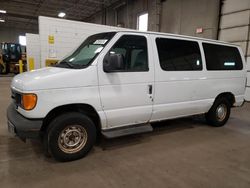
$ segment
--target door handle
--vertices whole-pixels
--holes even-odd
[[[151,94],[152,94],[152,85],[150,85],[152,84],[148,85],[148,93]]]

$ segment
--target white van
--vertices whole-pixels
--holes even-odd
[[[61,61],[54,67],[48,67],[14,76],[11,86],[13,102],[9,107],[7,113],[9,131],[23,139],[30,138],[42,138],[46,150],[56,159],[60,161],[68,161],[81,158],[87,154],[95,142],[97,135],[101,134],[108,138],[143,132],[152,131],[151,122],[199,114],[204,114],[208,123],[213,126],[223,126],[227,121],[230,115],[230,108],[243,105],[247,82],[247,75],[246,64],[240,47],[222,42],[191,37],[168,34],[144,32],[119,31],[95,34],[86,39],[75,52]]]

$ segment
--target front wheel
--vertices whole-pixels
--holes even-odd
[[[210,110],[209,111],[205,116],[208,123],[209,124],[213,126],[218,127],[225,125],[225,124],[228,120],[230,115],[231,108],[231,104],[229,102],[226,98],[217,98]]]
[[[70,113],[63,114],[57,117],[51,122],[47,131],[45,139],[47,143],[49,153],[58,161],[70,161],[82,158],[88,153],[93,146],[95,142],[96,138],[96,129],[94,124],[91,119],[87,117],[87,116],[77,112],[72,112]]]

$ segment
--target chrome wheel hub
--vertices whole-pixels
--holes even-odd
[[[225,104],[221,104],[217,107],[216,111],[216,114],[217,118],[219,121],[223,121],[225,118],[227,114],[227,108]]]
[[[79,125],[71,125],[67,127],[62,131],[61,132],[58,138],[58,143],[59,147],[63,152],[71,154],[80,151],[85,145],[87,141],[87,132],[85,128]]]

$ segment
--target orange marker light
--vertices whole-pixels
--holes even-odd
[[[34,94],[23,94],[22,97],[22,107],[26,110],[31,110],[36,106],[37,100],[37,96]]]

